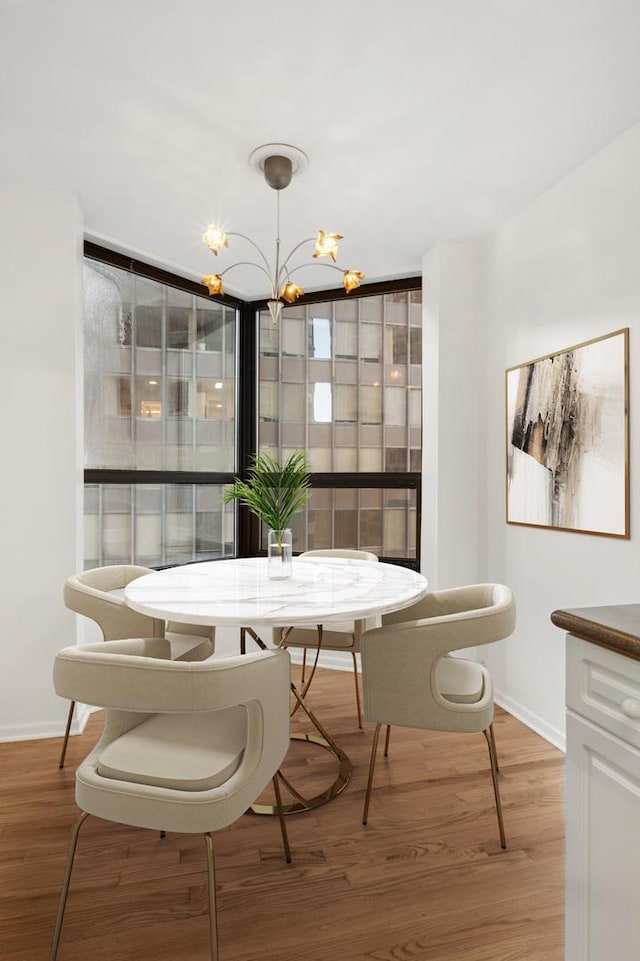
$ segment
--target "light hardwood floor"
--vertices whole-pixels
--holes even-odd
[[[379,758],[367,828],[360,826],[373,725],[357,731],[351,673],[319,671],[310,693],[310,704],[353,761],[353,779],[341,796],[313,812],[287,817],[294,863],[284,863],[277,819],[249,814],[215,836],[220,951],[222,961],[563,961],[563,754],[502,711],[496,711],[495,726],[508,851],[500,848],[484,737],[393,729],[389,759]],[[200,836],[156,834],[90,818],[81,832],[58,958],[64,961],[208,961],[205,845]],[[74,769],[96,739],[103,719],[96,713],[82,736],[72,738],[64,771],[57,768],[60,739],[1,744],[2,798],[0,813],[0,956],[3,961],[47,961],[71,823],[75,820]],[[285,765],[288,774],[308,784],[329,784],[333,768],[327,753],[316,747],[294,745]],[[296,714],[291,727],[307,731],[306,722]]]

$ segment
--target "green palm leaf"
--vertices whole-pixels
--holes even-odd
[[[295,514],[309,499],[311,495],[309,473],[306,462],[306,454],[302,451],[295,451],[281,467],[278,461],[265,454],[255,454],[247,473],[247,482],[235,477],[233,484],[223,492],[223,502],[228,503],[237,499],[265,524],[275,530],[282,530],[288,527]]]

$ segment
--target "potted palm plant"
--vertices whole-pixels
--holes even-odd
[[[311,498],[310,479],[304,451],[294,451],[282,466],[275,458],[262,453],[255,454],[247,473],[247,481],[236,478],[223,494],[224,504],[237,499],[269,528],[268,539],[268,566],[269,576],[274,579],[289,577],[292,572],[292,534],[289,526],[294,515]]]

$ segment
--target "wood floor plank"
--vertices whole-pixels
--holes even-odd
[[[287,819],[294,863],[285,864],[277,822],[273,818],[248,814],[215,836],[220,949],[224,961],[563,961],[564,892],[563,755],[503,711],[497,711],[495,724],[508,851],[500,850],[486,746],[483,737],[393,729],[389,759],[379,756],[368,826],[361,825],[373,725],[357,730],[351,674],[319,669],[310,693],[311,706],[353,761],[353,778],[344,792],[328,805]],[[209,958],[205,849],[200,836],[157,834],[90,818],[81,831],[58,961],[205,961]],[[74,800],[74,767],[88,752],[102,728],[101,714],[95,714],[82,735],[71,739],[64,771],[57,769],[60,739],[0,744],[3,796],[0,811],[0,938],[2,961],[39,961],[48,955],[69,836],[77,811]],[[310,790],[321,790],[333,779],[333,762],[322,749],[296,746],[286,760],[286,774]],[[298,712],[292,722],[294,729],[310,730]]]

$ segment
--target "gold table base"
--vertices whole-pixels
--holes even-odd
[[[330,801],[344,790],[350,781],[352,770],[351,760],[331,737],[307,705],[304,699],[310,685],[317,662],[317,656],[311,676],[301,692],[291,682],[291,691],[296,701],[292,715],[301,707],[319,734],[294,733],[289,736],[291,740],[314,744],[328,751],[338,763],[338,770],[336,778],[328,788],[310,798],[305,798],[282,772],[278,771],[276,775],[278,779],[296,801],[281,805],[282,814],[289,815],[311,810]],[[250,636],[262,650],[266,650],[267,646],[251,628],[243,627],[241,631],[241,653],[246,653],[246,633]],[[253,813],[264,815],[281,814],[276,805],[254,803],[250,808]],[[322,629],[319,624],[319,649],[322,641]],[[287,632],[283,634],[282,643],[286,637]]]
[[[276,776],[296,801],[282,804],[282,814],[289,815],[309,811],[328,802],[341,793],[350,781],[352,770],[352,763],[344,752],[319,735],[295,733],[291,735],[291,740],[302,741],[317,745],[329,751],[338,761],[338,773],[333,783],[326,789],[320,793],[310,798],[306,798],[293,786],[289,780],[281,771],[277,772]],[[253,813],[263,815],[274,815],[279,813],[275,805],[253,803],[250,809]]]

